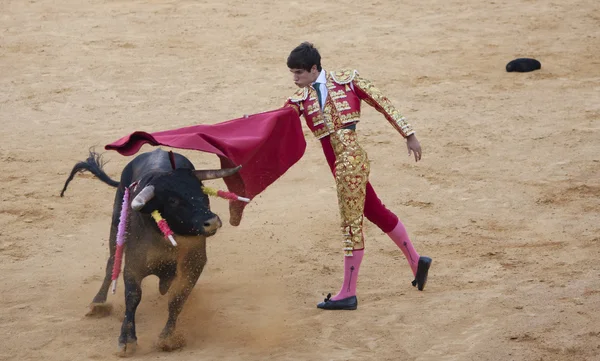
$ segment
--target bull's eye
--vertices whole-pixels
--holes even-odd
[[[169,206],[174,207],[178,207],[180,203],[180,200],[178,198],[172,197],[170,197],[169,196],[168,201]]]

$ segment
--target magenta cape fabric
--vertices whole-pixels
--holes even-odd
[[[202,151],[215,154],[220,157],[222,169],[242,164],[240,172],[224,179],[229,190],[241,196],[253,198],[280,177],[303,156],[306,144],[299,116],[294,109],[287,107],[211,125],[198,125],[177,129],[150,133],[137,131],[105,146],[106,150],[115,150],[123,155],[132,155],[138,152],[143,144],[160,145],[176,148]]]

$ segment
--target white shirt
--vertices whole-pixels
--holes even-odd
[[[320,83],[319,88],[321,95],[321,99],[320,106],[322,110],[328,94],[328,90],[326,86],[326,73],[324,69],[323,68],[318,77],[314,83],[310,85],[312,86],[315,83]]]

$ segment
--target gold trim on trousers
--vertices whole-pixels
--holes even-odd
[[[340,129],[330,135],[330,139],[336,157],[335,166],[335,176],[341,220],[341,225],[343,236],[343,249],[346,256],[352,256],[352,250],[359,250],[364,248],[363,222],[363,217],[366,192],[366,187],[370,170],[369,160],[366,153],[358,143],[355,131],[350,129]]]

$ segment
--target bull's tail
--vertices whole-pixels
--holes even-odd
[[[103,167],[105,162],[100,154],[97,153],[93,150],[89,150],[89,157],[84,161],[76,163],[71,172],[60,194],[62,198],[70,182],[74,177],[76,173],[88,171],[94,175],[105,183],[115,188],[119,186],[119,182],[112,179],[104,172]]]

